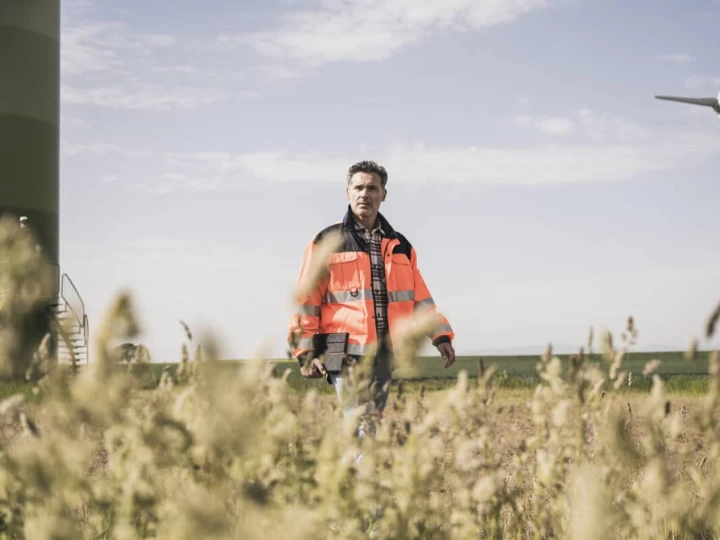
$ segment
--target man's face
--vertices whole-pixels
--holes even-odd
[[[372,173],[358,172],[353,175],[346,189],[352,212],[362,220],[366,225],[373,223],[379,211],[380,205],[385,199],[387,194],[386,190],[382,187],[379,175]]]

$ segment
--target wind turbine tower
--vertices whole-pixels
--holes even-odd
[[[45,256],[56,271],[56,295],[48,300],[47,309],[48,317],[54,314],[67,321],[72,327],[69,344],[59,340],[57,351],[61,362],[73,354],[82,362],[87,362],[88,322],[83,301],[69,277],[60,273],[59,186],[60,92],[60,45],[61,41],[60,0],[0,0],[0,215],[11,215],[32,229]]]

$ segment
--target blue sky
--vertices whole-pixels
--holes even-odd
[[[640,347],[685,348],[693,337],[701,338],[704,322],[719,298],[720,119],[709,109],[654,100],[656,94],[715,96],[720,88],[719,46],[720,2],[623,2],[519,0],[470,1],[344,0],[237,2],[210,0],[200,3],[65,0],[62,31],[61,264],[80,288],[95,328],[116,292],[128,288],[135,296],[145,331],[143,338],[157,361],[177,361],[183,336],[180,318],[199,332],[207,326],[220,337],[225,357],[248,357],[263,344],[268,355],[283,356],[290,297],[304,245],[317,230],[341,218],[345,210],[344,175],[350,163],[373,158],[389,169],[388,197],[380,211],[416,246],[421,270],[438,305],[455,327],[457,352],[511,351],[548,344],[584,345],[590,326],[620,332],[631,313],[637,321]]]

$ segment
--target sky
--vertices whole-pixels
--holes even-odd
[[[185,320],[197,336],[211,330],[219,340],[223,358],[284,357],[291,297],[304,247],[317,231],[341,219],[346,211],[345,172],[355,161],[374,159],[389,170],[388,195],[380,211],[415,246],[421,271],[440,310],[451,321],[457,354],[541,352],[548,343],[576,350],[587,342],[589,328],[610,330],[618,338],[631,314],[638,329],[637,349],[686,349],[694,337],[704,349],[720,343],[704,340],[704,324],[720,298],[720,177],[720,119],[711,109],[656,100],[658,93],[709,98],[719,91],[720,1],[466,0],[293,0],[176,2],[168,0],[64,0],[62,7],[61,58],[61,267],[77,284],[95,330],[118,292],[131,292],[153,361],[179,361]],[[428,343],[423,354],[438,354]]]

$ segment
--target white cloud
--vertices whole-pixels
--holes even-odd
[[[232,51],[245,44],[247,39],[241,35],[236,35],[220,34],[210,41],[209,42],[204,40],[199,42],[196,46],[197,49],[202,50],[216,52],[225,52]]]
[[[706,87],[711,87],[713,95],[720,87],[720,76],[711,76],[698,74],[694,74],[687,77],[685,81],[685,85],[688,89],[697,90]]]
[[[225,99],[223,90],[208,88],[176,87],[164,84],[141,83],[129,83],[124,85],[87,88],[80,88],[63,85],[61,92],[61,99],[64,104],[96,106],[115,109],[158,110],[183,109],[188,110],[200,108]]]
[[[665,62],[679,64],[685,64],[690,63],[695,61],[695,59],[692,55],[684,53],[675,53],[671,54],[667,54],[659,56],[658,60]]]
[[[175,65],[171,66],[151,66],[147,69],[152,72],[159,73],[176,73],[193,74],[198,72],[198,68],[188,65]]]
[[[431,182],[476,184],[481,183],[515,185],[615,181],[628,180],[647,173],[671,170],[695,158],[704,159],[715,155],[720,136],[715,132],[694,132],[675,128],[651,133],[645,128],[624,117],[600,115],[586,109],[578,113],[578,125],[592,137],[585,142],[569,142],[523,146],[486,147],[466,146],[432,146],[421,143],[399,143],[373,157],[387,167],[393,183]],[[146,181],[147,189],[155,192],[241,189],[262,182],[336,182],[351,163],[359,159],[354,152],[336,154],[301,152],[266,151],[247,153],[215,152],[199,152],[192,154],[167,154],[164,165],[167,172],[149,176]]]
[[[219,174],[212,176],[190,176],[184,173],[165,173],[159,175],[148,177],[145,183],[132,183],[127,186],[131,191],[138,191],[163,195],[171,192],[178,191],[178,189],[189,192],[210,192],[230,189],[234,186],[229,185],[224,177]]]
[[[650,131],[631,120],[629,120],[621,116],[615,116],[612,121],[617,139],[622,142],[633,142],[647,139],[651,137]]]
[[[572,132],[574,129],[574,123],[569,118],[541,118],[537,120],[538,127],[544,132],[550,134],[566,134]]]
[[[283,65],[279,64],[269,64],[265,65],[260,65],[253,68],[253,71],[260,76],[272,79],[296,79],[305,75],[307,75],[308,71],[307,69],[296,66]]]
[[[381,158],[398,181],[425,181],[508,184],[543,184],[626,180],[640,174],[673,168],[683,156],[687,156],[693,149],[684,144],[669,142],[655,146],[614,143],[608,144],[546,144],[527,147],[483,148],[458,148],[426,147],[420,144],[399,146]],[[705,141],[704,150],[710,154],[717,141]]]
[[[579,124],[584,128],[586,134],[593,140],[601,141],[611,139],[623,143],[643,141],[651,137],[650,131],[637,123],[620,115],[611,116],[606,114],[600,114],[586,108],[576,110],[575,114],[578,119]]]
[[[260,53],[271,58],[296,62],[310,67],[338,61],[368,62],[385,60],[434,34],[445,32],[462,32],[509,23],[525,15],[549,6],[549,0],[496,0],[489,2],[478,2],[474,0],[427,0],[423,2],[412,0],[321,0],[314,9],[297,10],[287,14],[279,28],[263,32],[232,36],[219,36],[214,44],[217,49],[229,50],[246,43]]]
[[[717,131],[693,131],[677,127],[651,130],[624,116],[599,113],[586,108],[574,111],[566,117],[533,116],[527,115],[515,117],[518,124],[535,128],[552,135],[573,133],[573,139],[563,137],[552,143],[544,141],[535,144],[477,147],[470,142],[463,146],[447,146],[427,145],[421,142],[400,142],[370,157],[386,165],[394,182],[405,183],[420,182],[514,184],[549,184],[627,180],[648,173],[671,170],[695,158],[704,159],[714,157],[720,138]],[[145,177],[137,176],[130,189],[162,194],[174,191],[199,192],[248,189],[266,182],[335,182],[343,175],[349,164],[358,160],[357,148],[342,153],[267,151],[247,152],[215,151],[177,152],[169,151],[151,156],[145,151],[134,151],[111,144],[63,142],[63,155],[90,153],[103,156],[110,154],[144,159]]]
[[[694,90],[699,88],[705,85],[707,81],[707,77],[700,75],[691,75],[686,78],[685,82],[685,86],[690,89]]]
[[[185,154],[170,153],[165,158],[165,166],[169,172],[147,177],[145,185],[151,190],[160,189],[164,191],[177,190],[194,192],[203,191],[229,190],[243,188],[254,181],[284,182],[288,181],[305,182],[323,181],[337,178],[347,166],[347,160],[343,157],[334,157],[321,154],[306,154],[290,155],[277,151],[245,153],[213,152],[208,151]],[[133,189],[144,189],[138,185]]]
[[[175,37],[164,34],[143,34],[130,32],[120,23],[116,21],[105,21],[85,23],[63,28],[61,47],[61,69],[65,75],[72,75],[91,72],[104,72],[124,68],[128,65],[128,60],[122,54],[130,51],[136,55],[149,56],[154,48],[173,46],[177,41]]]
[[[92,154],[105,157],[112,154],[122,155],[123,157],[136,158],[146,157],[150,155],[148,152],[139,150],[130,150],[116,144],[102,143],[93,142],[87,143],[62,140],[61,143],[61,154],[69,156],[74,156],[84,154]]]
[[[72,116],[68,116],[64,114],[61,117],[61,125],[64,129],[68,129],[72,130],[88,128],[94,125],[94,122],[86,119]]]
[[[620,115],[612,115],[597,113],[587,108],[582,108],[572,112],[571,116],[558,117],[543,115],[535,115],[523,114],[515,117],[515,122],[522,127],[534,128],[548,135],[557,136],[580,132],[593,141],[612,141],[622,143],[631,143],[646,140],[651,136],[650,131],[637,123]]]
[[[62,2],[63,16],[64,18],[69,14],[73,14],[77,12],[83,12],[92,6],[92,0],[65,0]]]
[[[131,183],[127,185],[129,190],[135,192],[143,192],[158,195],[165,195],[177,189],[172,181],[167,181],[161,180],[153,183]]]
[[[564,135],[573,132],[575,128],[575,124],[570,118],[558,117],[538,116],[534,117],[526,115],[521,115],[516,117],[517,123],[524,127],[533,127],[549,135]]]
[[[176,50],[181,46],[178,37],[163,33],[145,33],[135,32],[119,21],[87,21],[84,14],[82,21],[72,16],[62,29],[61,67],[63,72],[62,103],[66,105],[100,107],[112,109],[151,110],[191,110],[206,107],[226,99],[226,89],[231,87],[237,74],[222,74],[222,79],[218,80],[218,75],[205,70],[202,66],[185,61],[178,63]],[[256,98],[256,94],[233,88],[232,96],[241,99]]]

